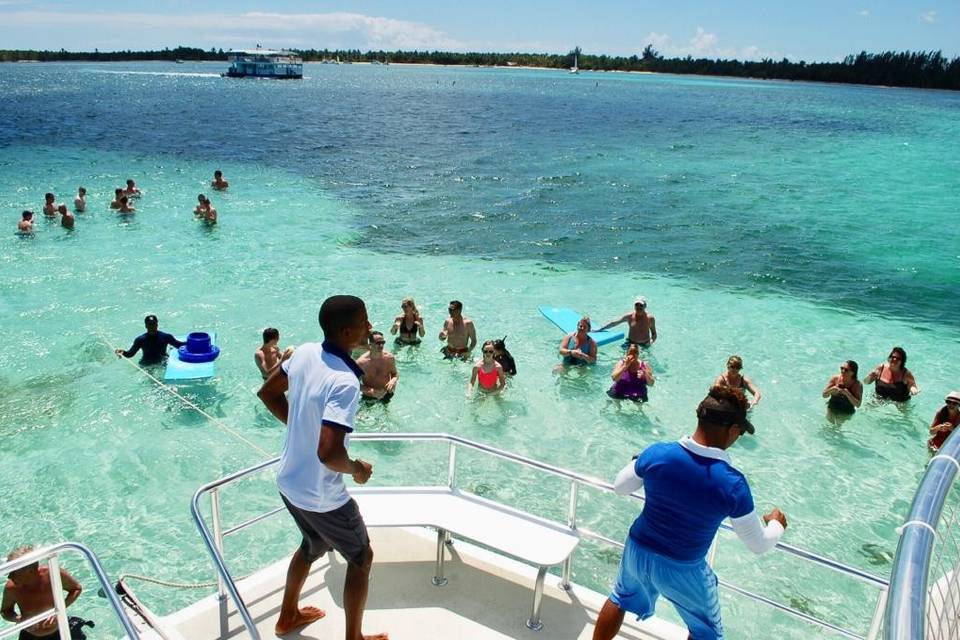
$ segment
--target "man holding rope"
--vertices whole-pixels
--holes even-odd
[[[166,350],[168,345],[178,348],[187,344],[178,340],[170,334],[158,330],[158,317],[152,314],[145,317],[144,321],[146,332],[135,339],[129,350],[116,349],[115,353],[120,357],[131,358],[141,349],[143,353],[140,363],[142,365],[153,365],[162,363],[166,357]]]
[[[346,640],[386,640],[387,634],[362,635],[362,622],[373,555],[366,528],[356,502],[349,496],[341,475],[348,472],[358,484],[365,484],[373,472],[370,463],[349,457],[347,447],[358,405],[362,372],[349,354],[367,337],[371,329],[364,302],[355,296],[337,295],[326,299],[319,310],[319,321],[325,337],[322,344],[309,343],[297,348],[292,357],[273,370],[257,394],[272,414],[288,426],[277,481],[282,500],[302,533],[302,541],[289,564],[279,618],[275,627],[276,634],[281,636],[295,631],[323,617],[326,613],[315,606],[299,607],[299,598],[312,563],[326,552],[336,549],[347,561],[343,603],[346,620]]]

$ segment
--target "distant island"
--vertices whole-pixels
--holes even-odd
[[[939,51],[858,53],[838,62],[814,62],[764,59],[760,61],[747,61],[685,57],[668,59],[648,45],[640,55],[616,56],[584,54],[578,47],[564,55],[539,53],[463,53],[436,51],[382,51],[294,49],[305,61],[374,62],[501,67],[532,67],[552,69],[572,68],[575,59],[579,70],[586,71],[647,72],[874,85],[954,90],[960,90],[960,57],[947,58]],[[227,56],[223,49],[204,50],[199,48],[179,47],[154,51],[72,52],[66,51],[0,50],[0,62],[38,61],[43,62],[78,61],[181,61],[226,60]]]

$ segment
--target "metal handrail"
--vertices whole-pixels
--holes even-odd
[[[236,605],[247,631],[254,640],[259,640],[260,636],[222,557],[222,538],[285,510],[278,507],[221,532],[218,489],[255,474],[279,462],[281,458],[277,457],[206,484],[199,488],[194,495],[191,508],[194,520],[218,573],[218,596],[223,603],[228,593]],[[576,527],[576,507],[578,486],[586,486],[613,494],[614,488],[611,483],[504,450],[446,433],[399,433],[395,434],[357,434],[351,436],[351,442],[443,442],[450,445],[447,486],[454,488],[456,473],[456,447],[461,446],[547,473],[571,481],[571,491],[566,522],[581,535],[622,549],[622,544],[598,533]],[[849,565],[785,543],[777,543],[776,549],[848,577],[854,578],[883,592],[888,588],[888,580]],[[762,604],[770,605],[797,618],[852,638],[863,638],[863,636],[837,626],[729,583],[722,582],[723,586]],[[200,499],[207,493],[211,494],[213,505],[213,534],[201,514]],[[561,585],[569,589],[572,557],[563,565]],[[643,495],[632,492],[631,497],[643,501]],[[722,523],[721,529],[732,531],[732,526]]]
[[[70,632],[59,567],[59,555],[67,550],[83,555],[93,571],[105,596],[129,639],[139,640],[139,634],[127,615],[117,595],[114,591],[112,584],[96,555],[85,545],[75,542],[62,542],[57,544],[30,552],[13,560],[0,564],[0,575],[5,575],[33,564],[47,561],[49,570],[54,606],[49,609],[6,629],[0,630],[0,639],[15,635],[24,630],[53,615],[57,616],[58,628],[58,637],[62,640],[70,640]]]
[[[934,457],[929,462],[916,492],[908,515],[904,524],[899,528],[900,536],[891,574],[889,593],[884,620],[884,640],[915,640],[924,637],[927,608],[928,580],[932,553],[938,526],[946,498],[960,469],[960,437],[955,430],[947,439]]]

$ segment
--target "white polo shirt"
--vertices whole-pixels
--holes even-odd
[[[278,489],[290,503],[301,509],[321,513],[334,510],[347,503],[350,499],[340,473],[328,469],[317,456],[322,423],[346,431],[344,446],[348,446],[360,395],[360,378],[363,374],[350,355],[326,340],[322,344],[308,343],[298,347],[291,358],[281,364],[282,371],[288,375],[288,402],[289,406],[286,437],[277,478]]]

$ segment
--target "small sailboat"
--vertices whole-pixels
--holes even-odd
[[[576,55],[575,53],[573,66],[568,70],[572,74],[579,74],[578,61],[577,53]]]

